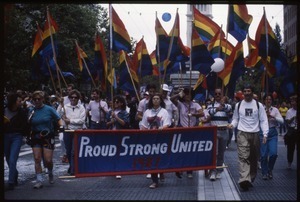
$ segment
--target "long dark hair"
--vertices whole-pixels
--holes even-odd
[[[21,97],[18,93],[9,93],[7,97],[7,108],[10,110],[12,110],[14,105],[15,105],[18,98],[22,98]]]
[[[165,103],[161,93],[156,93],[150,97],[148,104],[148,109],[152,109],[153,107],[153,103],[152,98],[155,96],[159,96],[161,101],[160,104],[161,107],[164,108],[165,108]]]

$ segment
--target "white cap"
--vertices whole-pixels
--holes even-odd
[[[53,98],[57,97],[54,95],[49,96],[52,98]]]
[[[145,94],[143,95],[149,95],[149,92],[147,91],[143,93]]]
[[[170,92],[169,88],[167,84],[163,84],[162,86],[162,90],[165,91],[166,91]]]

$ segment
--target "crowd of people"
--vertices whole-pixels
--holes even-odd
[[[167,83],[158,87],[154,84],[148,84],[143,92],[141,100],[127,93],[115,95],[112,99],[104,97],[102,91],[96,88],[91,91],[90,98],[76,89],[73,84],[69,84],[65,92],[60,97],[59,93],[51,95],[39,90],[30,93],[19,90],[5,95],[4,104],[4,149],[5,157],[9,170],[9,178],[5,185],[5,190],[13,190],[18,184],[18,177],[17,162],[23,139],[26,139],[26,143],[32,147],[35,168],[36,182],[33,188],[38,189],[43,187],[44,180],[42,175],[43,167],[47,169],[49,183],[54,184],[53,167],[53,154],[55,147],[55,137],[58,136],[62,147],[62,162],[69,164],[68,175],[74,175],[74,134],[70,131],[86,129],[101,130],[137,129],[144,130],[163,130],[168,128],[185,127],[217,126],[216,159],[216,169],[205,170],[205,176],[212,181],[220,179],[224,168],[224,154],[234,138],[237,145],[237,149],[239,164],[238,170],[240,175],[239,182],[240,188],[246,191],[253,186],[253,182],[261,165],[261,175],[263,180],[272,179],[274,166],[277,158],[277,150],[278,136],[284,135],[284,140],[287,147],[287,168],[291,169],[297,137],[297,96],[293,95],[282,103],[275,105],[272,95],[265,95],[260,103],[251,85],[244,85],[242,97],[236,96],[232,100],[225,96],[221,88],[216,88],[212,96],[201,102],[194,101],[194,91],[190,88],[180,88],[171,92]],[[162,184],[165,179],[163,173],[151,173],[146,176],[153,180],[149,187],[153,189],[159,187],[159,180]],[[193,178],[193,171],[186,171],[187,178]],[[184,173],[175,171],[175,176],[181,179]],[[119,174],[116,179],[122,179]]]

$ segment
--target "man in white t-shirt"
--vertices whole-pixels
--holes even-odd
[[[240,176],[238,181],[240,186],[243,191],[248,191],[250,187],[254,186],[250,183],[254,181],[257,174],[257,166],[259,154],[260,142],[259,135],[260,129],[263,134],[263,138],[262,143],[266,144],[269,128],[267,115],[263,105],[259,102],[253,99],[253,86],[246,84],[243,88],[243,92],[244,98],[241,102],[236,104],[231,124],[228,125],[228,128],[232,129],[237,127],[238,131],[237,136],[237,146],[239,165],[239,170]]]

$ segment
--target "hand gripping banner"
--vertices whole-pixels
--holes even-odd
[[[209,169],[216,168],[216,137],[217,127],[212,126],[206,127],[174,128],[160,130],[79,130],[73,131],[75,135],[74,141],[75,163],[75,177],[109,176],[110,175],[123,175],[144,174],[160,172],[168,172]]]

